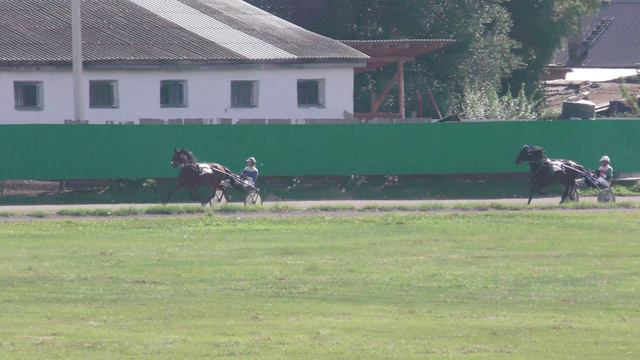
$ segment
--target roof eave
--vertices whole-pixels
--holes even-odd
[[[355,67],[366,63],[369,57],[358,57],[350,58],[340,57],[326,58],[300,57],[295,59],[259,59],[227,60],[197,59],[107,59],[85,60],[83,65],[89,68],[93,67],[108,66],[128,66],[132,67],[139,66],[238,66],[263,65],[295,65],[324,64],[328,65],[335,64],[347,64]],[[4,60],[0,59],[0,67],[36,67],[40,66],[69,67],[73,66],[71,60]]]

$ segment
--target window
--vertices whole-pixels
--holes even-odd
[[[165,80],[161,81],[160,94],[160,99],[161,107],[173,108],[174,107],[186,107],[187,105],[186,98],[187,100],[186,81],[182,80]]]
[[[14,84],[15,110],[43,110],[43,99],[42,90],[43,86],[42,82],[36,81],[16,81]]]
[[[323,107],[325,104],[325,97],[324,92],[325,89],[324,80],[298,80],[297,85],[298,107]]]
[[[90,108],[118,108],[117,97],[117,81],[113,80],[95,80],[89,82],[89,86]]]
[[[250,108],[258,106],[258,81],[231,81],[231,106],[234,108]]]

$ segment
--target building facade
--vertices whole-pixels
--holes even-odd
[[[238,0],[170,0],[153,2],[138,0],[84,1],[82,5],[83,23],[84,73],[82,81],[85,120],[90,123],[181,123],[185,122],[228,123],[266,119],[295,119],[342,118],[353,111],[353,68],[364,65],[367,56],[339,42],[307,31]],[[0,32],[7,35],[0,41],[0,123],[62,123],[73,119],[73,79],[71,69],[71,51],[70,10],[67,2],[54,1],[37,11],[29,11],[17,6],[25,1],[0,0],[6,11],[0,13]],[[33,0],[33,7],[41,6],[42,2]],[[29,21],[28,27],[16,20]],[[27,41],[29,35],[35,40]]]
[[[167,122],[188,119],[200,119],[205,123],[234,122],[256,119],[338,119],[353,111],[353,69],[349,67],[322,67],[310,65],[298,68],[215,68],[205,69],[121,70],[85,71],[83,80],[84,112],[87,121],[98,124],[140,122],[159,120]],[[0,122],[5,123],[62,123],[73,118],[73,84],[70,69],[35,68],[0,71]]]

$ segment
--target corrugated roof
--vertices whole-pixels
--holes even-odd
[[[317,58],[332,59],[356,59],[365,60],[368,56],[337,41],[309,31],[268,13],[241,0],[179,0],[183,3],[188,5],[229,26],[273,45],[296,56],[300,59],[313,59]]]
[[[83,48],[84,59],[89,62],[108,61],[152,62],[156,61],[224,63],[279,61],[364,61],[368,56],[339,42],[305,30],[239,0],[82,0]],[[0,63],[69,63],[71,59],[71,21],[70,0],[0,0]]]
[[[572,59],[569,55],[569,47],[568,42],[555,53],[553,63],[560,66],[575,67],[608,68],[631,67],[638,67],[640,63],[640,1],[613,1],[609,3],[604,3],[598,13],[584,29],[582,35],[582,41],[577,49],[578,56]]]
[[[191,32],[207,39],[225,48],[233,51],[251,60],[272,59],[296,59],[296,56],[283,50],[272,44],[257,38],[243,31],[234,28],[204,13],[177,0],[129,0],[136,4],[169,21]]]

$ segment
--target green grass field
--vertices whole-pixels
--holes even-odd
[[[539,211],[497,211],[460,213],[353,215],[322,214],[301,216],[273,215],[269,217],[204,215],[176,218],[0,222],[0,359],[442,359],[640,359],[640,212],[636,210],[586,211]]]

